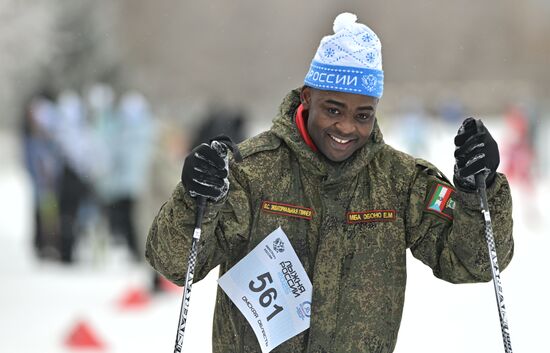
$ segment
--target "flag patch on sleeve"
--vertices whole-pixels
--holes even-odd
[[[442,184],[436,183],[432,188],[429,195],[428,202],[426,208],[427,211],[438,215],[450,220],[454,219],[453,218],[453,211],[455,207],[455,202],[452,197],[455,191],[450,187]]]

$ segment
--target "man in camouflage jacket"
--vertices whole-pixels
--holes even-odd
[[[484,282],[492,279],[484,235],[484,225],[477,194],[466,188],[455,188],[436,167],[421,159],[416,159],[385,144],[374,115],[377,100],[371,97],[373,109],[367,117],[370,129],[364,141],[341,158],[337,155],[349,142],[343,140],[343,132],[336,136],[339,126],[331,128],[341,146],[333,142],[322,143],[319,139],[320,130],[309,122],[318,118],[314,110],[324,107],[315,102],[315,97],[327,93],[330,115],[339,110],[338,103],[360,95],[314,89],[315,82],[306,80],[306,87],[290,92],[283,102],[270,130],[247,140],[239,146],[243,159],[242,163],[229,162],[229,190],[207,204],[195,273],[195,281],[202,279],[218,264],[222,275],[245,256],[266,236],[280,226],[287,234],[313,285],[312,307],[310,328],[273,349],[275,353],[393,352],[403,310],[406,280],[406,249],[431,268],[436,277],[454,283]],[[170,199],[163,206],[152,224],[146,245],[146,256],[151,265],[168,279],[180,285],[184,282],[195,219],[196,203],[183,183],[179,183]],[[213,334],[213,348],[216,353],[260,352],[260,346],[249,323],[219,288],[216,303]],[[504,175],[494,172],[487,189],[499,259],[502,269],[511,261],[513,251],[510,187]],[[302,114],[307,121],[307,132],[296,122]],[[363,116],[355,113],[349,118],[362,125]],[[455,172],[455,182],[463,181]]]

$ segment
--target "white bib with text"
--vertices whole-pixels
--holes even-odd
[[[261,242],[248,254],[222,276],[218,280],[219,285],[246,318],[256,335],[263,353],[267,353],[290,338],[309,328],[310,324],[312,285],[288,238],[281,228],[277,228]]]

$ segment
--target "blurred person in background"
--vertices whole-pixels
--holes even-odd
[[[56,102],[50,102],[46,100],[42,100],[37,103],[35,111],[36,121],[41,130],[53,144],[58,158],[59,173],[58,177],[57,198],[59,222],[59,238],[57,242],[57,248],[61,262],[71,264],[74,260],[74,250],[76,241],[80,231],[79,214],[82,205],[91,192],[90,183],[93,178],[94,170],[93,145],[86,116],[85,108],[80,97],[75,90],[64,90],[58,96]]]
[[[485,172],[499,262],[504,269],[512,259],[513,249],[510,188],[505,176],[495,171],[500,163],[497,144],[480,121],[470,118],[462,123],[456,137],[454,185],[432,164],[396,150],[385,144],[375,115],[383,90],[383,77],[380,40],[370,28],[356,21],[356,15],[345,13],[334,19],[334,34],[323,38],[301,88],[292,90],[284,99],[271,129],[244,141],[239,147],[243,158],[241,163],[226,159],[216,151],[217,141],[196,146],[184,161],[181,178],[171,198],[162,206],[151,227],[146,246],[146,257],[153,267],[174,283],[184,284],[197,209],[194,195],[208,199],[194,275],[194,281],[202,280],[213,267],[220,265],[220,274],[227,272],[266,236],[279,227],[284,230],[313,284],[310,324],[309,329],[294,336],[275,349],[279,353],[314,352],[393,352],[403,311],[406,277],[406,249],[431,268],[435,276],[452,283],[486,282],[492,279],[484,233],[484,223],[474,180],[474,174]],[[213,332],[213,352],[260,352],[261,348],[250,325],[226,295],[218,291]],[[266,212],[266,202],[285,204],[286,208],[308,210],[310,216],[297,218],[295,212]]]
[[[34,230],[33,243],[35,252],[39,258],[59,258],[59,214],[57,198],[61,165],[60,153],[51,135],[52,126],[57,118],[57,111],[53,102],[54,96],[48,91],[38,93],[25,105],[22,124],[24,163],[29,174],[33,188]]]
[[[112,161],[111,190],[107,207],[107,211],[111,232],[117,237],[121,237],[128,246],[133,260],[137,262],[143,259],[142,248],[138,246],[135,219],[135,207],[139,199],[143,194],[148,181],[149,170],[151,162],[152,148],[155,136],[155,130],[151,118],[150,106],[144,96],[136,92],[127,92],[122,96],[116,113],[117,125],[116,141],[111,146]]]
[[[92,235],[96,234],[99,236],[89,239],[97,243],[94,247],[97,252],[94,256],[103,256],[108,246],[121,243],[127,245],[123,234],[119,231],[115,232],[112,226],[112,210],[111,205],[116,197],[117,181],[117,162],[120,139],[122,128],[116,105],[116,96],[112,87],[105,83],[97,82],[88,87],[86,98],[89,118],[89,122],[94,148],[94,176],[92,180],[93,197],[87,208],[89,214],[93,221],[89,223],[88,234]]]
[[[78,225],[78,215],[84,201],[91,195],[91,181],[94,177],[94,147],[83,103],[77,92],[70,90],[62,91],[58,99],[57,106],[59,117],[56,122],[55,130],[56,142],[58,143],[63,160],[63,165],[60,182],[59,201],[61,227],[60,231],[61,239],[61,262],[71,264],[74,260],[74,248],[79,232]]]
[[[524,106],[516,105],[510,105],[505,114],[505,125],[503,153],[503,168],[511,183],[517,187],[518,196],[521,200],[520,204],[526,205],[519,210],[531,221],[527,223],[530,228],[536,229],[542,225],[543,213],[543,205],[538,204],[535,194],[540,192],[542,184],[538,182],[541,178],[537,173],[540,172],[537,155],[536,140],[538,120],[534,115],[535,112],[528,109]]]
[[[531,121],[525,111],[520,107],[512,104],[507,110],[505,117],[506,126],[505,137],[506,144],[503,147],[503,164],[506,175],[509,177],[511,182],[516,183],[527,189],[531,190],[533,185],[533,177],[535,157],[533,132],[534,130]]]
[[[93,189],[96,202],[101,214],[105,216],[112,246],[124,245],[129,251],[131,259],[137,262],[143,258],[141,249],[138,245],[135,217],[137,201],[145,191],[148,180],[152,150],[155,136],[155,131],[151,116],[149,104],[143,95],[137,92],[129,91],[123,94],[117,104],[114,90],[110,85],[103,83],[95,83],[90,87],[87,97],[94,148],[94,168]]]

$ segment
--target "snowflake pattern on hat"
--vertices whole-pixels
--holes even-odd
[[[351,66],[354,67],[376,69],[381,70],[382,66],[381,55],[377,55],[381,50],[381,45],[380,41],[374,32],[369,28],[363,24],[353,23],[337,32],[333,35],[324,37],[319,48],[323,50],[317,52],[315,59],[326,64]],[[325,54],[330,52],[330,56]]]
[[[368,63],[374,63],[377,57],[376,53],[372,51],[366,53],[365,58]]]
[[[372,42],[373,38],[372,34],[368,33],[367,33],[365,34],[364,34],[362,38],[363,42],[367,43]]]
[[[332,48],[326,48],[324,53],[325,57],[328,57],[329,58],[334,56],[335,52],[336,51]]]

